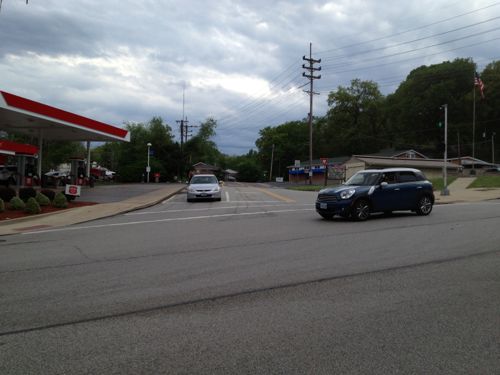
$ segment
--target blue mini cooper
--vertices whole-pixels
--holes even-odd
[[[361,221],[368,219],[371,213],[379,212],[390,213],[394,211],[407,210],[413,211],[420,215],[427,215],[431,213],[434,202],[434,196],[432,183],[428,181],[422,172],[416,169],[406,168],[390,168],[378,170],[367,170],[361,171],[352,176],[346,183],[340,186],[324,189],[319,192],[316,202],[316,210],[324,219],[331,219],[336,215]]]

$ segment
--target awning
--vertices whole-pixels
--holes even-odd
[[[126,130],[88,118],[28,99],[2,91],[0,91],[0,129],[5,131],[19,134],[23,134],[35,137],[50,140],[85,141],[130,141],[130,133]]]

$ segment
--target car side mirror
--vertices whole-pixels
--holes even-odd
[[[385,181],[384,181],[380,183],[380,186],[383,188],[387,186],[389,184]]]

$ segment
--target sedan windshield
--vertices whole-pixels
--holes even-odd
[[[380,173],[378,172],[359,172],[351,177],[345,184],[346,185],[357,186],[367,186],[376,185],[378,182],[380,178]]]
[[[218,182],[216,177],[214,176],[195,176],[191,178],[190,184],[217,184]]]

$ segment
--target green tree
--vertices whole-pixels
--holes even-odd
[[[71,158],[77,157],[80,158],[86,158],[87,153],[86,148],[81,142],[59,141],[45,141],[43,146],[42,155],[42,171],[47,171],[51,169],[56,169],[60,164],[69,162]]]
[[[346,155],[376,151],[386,142],[379,137],[383,131],[383,106],[384,98],[375,82],[353,79],[350,87],[339,86],[335,92],[330,92],[328,96],[328,110],[326,123],[322,123],[319,133],[322,139],[327,140],[330,149],[323,144],[324,151],[331,155]]]
[[[216,134],[217,121],[212,118],[208,118],[206,121],[200,124],[197,134],[187,141],[184,146],[184,153],[187,167],[186,172],[192,164],[199,162],[215,165],[219,165],[219,161],[222,159],[222,155],[218,149],[216,144],[212,139]]]
[[[308,124],[306,120],[301,121],[294,121],[285,123],[275,127],[267,127],[260,130],[259,137],[256,141],[256,145],[258,149],[258,154],[260,169],[269,172],[271,163],[271,159],[273,159],[273,176],[284,176],[287,172],[286,167],[292,164],[297,159],[308,160],[309,150],[309,141]],[[273,153],[273,144],[274,146],[274,156]]]
[[[436,154],[437,145],[443,141],[443,129],[436,124],[443,121],[443,104],[448,104],[448,124],[449,134],[460,132],[462,139],[470,145],[470,126],[472,119],[472,94],[475,66],[471,59],[457,59],[452,62],[446,62],[429,66],[422,66],[412,71],[400,85],[394,94],[388,96],[386,106],[388,136],[395,147],[400,148],[417,148],[429,155]],[[438,151],[436,156],[441,155]],[[470,152],[470,148],[466,151]]]
[[[252,182],[261,181],[264,177],[263,170],[260,165],[258,153],[254,150],[250,150],[246,155],[234,156],[224,156],[225,168],[236,170],[238,173],[237,177],[239,181]]]
[[[179,146],[173,141],[173,137],[170,126],[164,124],[162,118],[155,117],[146,124],[140,123],[127,123],[126,127],[132,137],[130,143],[120,143],[113,152],[117,160],[117,166],[116,171],[121,181],[127,182],[140,181],[146,174],[148,142],[152,144],[151,148],[150,163],[151,170],[150,177],[157,172],[161,174],[163,180],[172,179],[178,172]]]

